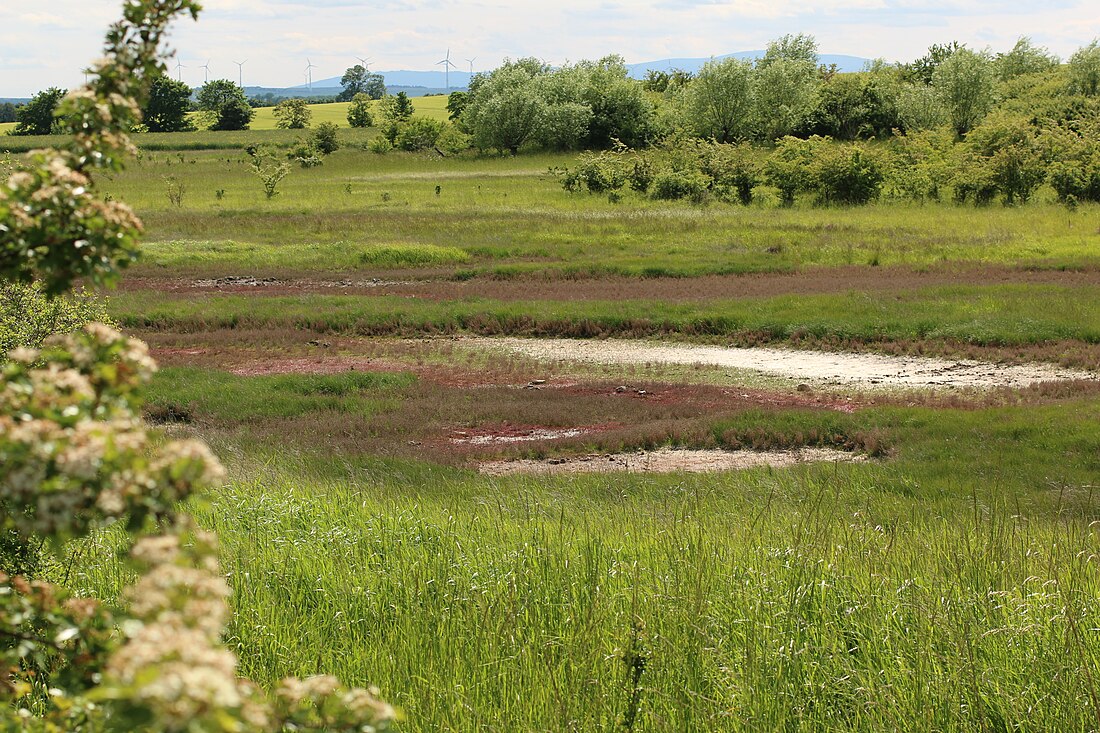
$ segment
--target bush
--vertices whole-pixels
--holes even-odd
[[[91,321],[107,322],[107,317],[103,303],[92,294],[81,290],[61,297],[47,298],[38,284],[25,284],[0,281],[0,356],[18,348],[38,348],[46,338],[52,335],[70,333],[78,330]]]
[[[652,193],[653,198],[661,200],[670,200],[687,199],[699,204],[706,200],[713,181],[709,176],[699,172],[666,170],[659,173],[653,178]]]
[[[579,158],[577,168],[563,170],[561,175],[563,187],[569,191],[585,190],[595,194],[612,192],[620,189],[627,183],[627,174],[622,152],[605,151],[597,154],[585,154]]]
[[[348,107],[347,120],[350,126],[354,128],[367,128],[373,126],[374,122],[371,112],[371,99],[369,95],[363,92],[359,92],[353,98]]]
[[[336,151],[340,146],[337,137],[338,128],[336,124],[331,122],[324,122],[319,125],[313,133],[311,137],[311,142],[314,147],[324,155],[330,154]]]
[[[435,119],[424,117],[413,117],[407,121],[398,125],[397,133],[393,141],[396,147],[402,150],[413,152],[433,148],[444,130],[444,123]]]
[[[457,154],[469,149],[471,146],[471,137],[460,131],[454,124],[447,124],[442,132],[436,142],[436,147],[443,152],[449,154]]]
[[[747,205],[752,202],[752,191],[761,182],[760,167],[749,144],[732,145],[712,143],[705,143],[699,169],[711,178],[713,191],[720,198],[727,200],[733,197],[742,204]]]
[[[768,183],[778,189],[783,206],[792,206],[797,193],[815,189],[814,171],[814,161],[823,146],[828,143],[828,139],[815,136],[807,140],[802,140],[788,136],[779,140],[775,149],[765,163],[765,176]]]
[[[380,155],[383,155],[393,150],[393,145],[387,137],[384,136],[380,136],[373,139],[368,143],[367,148],[370,152]]]
[[[1033,129],[1025,119],[996,116],[985,121],[971,132],[957,149],[959,163],[956,169],[955,187],[957,200],[962,201],[972,198],[978,203],[987,203],[1000,194],[1006,205],[1028,200],[1045,179],[1047,165]]]
[[[883,167],[878,156],[864,145],[838,146],[825,147],[817,157],[815,168],[816,185],[821,200],[826,203],[857,204],[864,204],[878,197],[884,178]]]
[[[310,126],[312,112],[304,99],[296,98],[282,100],[273,110],[273,114],[276,120],[276,126],[280,129],[303,129]]]
[[[288,158],[299,163],[302,168],[309,168],[319,166],[323,164],[323,155],[314,144],[312,140],[303,140],[299,139],[288,153]]]

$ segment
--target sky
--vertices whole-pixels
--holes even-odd
[[[462,69],[492,69],[504,58],[534,56],[555,64],[619,53],[630,63],[680,57],[704,57],[763,48],[769,40],[790,32],[814,34],[822,52],[903,61],[919,57],[930,44],[957,40],[973,47],[1007,51],[1022,34],[1064,58],[1100,34],[1100,3],[1095,0],[1038,0],[1002,2],[975,0],[561,0],[545,3],[526,0],[373,0],[206,0],[199,21],[177,21],[171,38],[183,67],[182,79],[197,86],[204,80],[203,64],[209,63],[211,78],[239,78],[235,61],[245,61],[243,79],[246,85],[285,87],[304,83],[307,58],[314,64],[313,80],[337,76],[364,56],[374,70],[430,70],[450,48],[452,60]],[[49,86],[72,87],[83,81],[79,70],[98,56],[103,30],[118,16],[119,0],[38,0],[33,3],[0,0],[0,97],[24,97]]]

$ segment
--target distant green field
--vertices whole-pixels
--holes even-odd
[[[341,127],[349,127],[346,117],[348,103],[317,104],[308,106],[312,113],[312,126],[324,122],[332,122]],[[447,97],[443,96],[412,98],[415,114],[430,117],[445,121],[449,118],[446,109]],[[274,107],[256,108],[256,115],[250,127],[255,130],[267,130],[276,129],[276,121],[273,113]],[[373,106],[377,110],[378,102]]]
[[[183,133],[148,133],[135,135],[135,141],[143,150],[200,150],[239,149],[251,143],[270,143],[278,145],[290,145],[304,133],[300,130],[278,130],[273,112],[275,107],[256,108],[256,115],[248,131],[221,131],[213,132],[205,130]],[[347,103],[310,105],[313,126],[325,122],[332,122],[346,129],[344,141],[350,143],[364,143],[378,133],[376,129],[350,129],[346,119]],[[15,123],[0,124],[0,152],[18,153],[55,144],[58,136],[6,136],[6,132],[15,128]],[[442,120],[448,120],[446,108],[447,97],[442,96],[413,98],[415,114]]]

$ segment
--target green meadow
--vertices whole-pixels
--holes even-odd
[[[141,136],[141,159],[104,188],[136,209],[148,228],[141,258],[106,297],[111,319],[148,342],[162,366],[147,395],[146,415],[168,435],[207,439],[230,470],[230,483],[193,504],[200,523],[218,532],[235,615],[227,638],[246,674],[265,685],[291,674],[333,673],[352,684],[372,684],[404,711],[403,731],[1095,731],[1100,725],[1100,501],[1094,496],[1100,464],[1099,397],[1095,379],[992,390],[900,391],[740,382],[697,368],[571,366],[564,351],[553,364],[447,347],[449,337],[489,335],[649,339],[1059,363],[1094,369],[1100,364],[1100,206],[1057,206],[1049,189],[1016,207],[890,202],[858,207],[781,206],[765,189],[751,206],[657,202],[631,193],[616,199],[565,192],[553,170],[571,164],[571,156],[377,155],[363,148],[374,131],[340,130],[343,148],[312,169],[294,167],[270,200],[249,168],[244,141],[294,142],[295,132],[270,130],[262,109],[250,133],[184,133],[189,137]],[[825,447],[849,451],[856,460],[705,474],[621,473],[492,476],[477,470],[485,460],[635,452],[662,447],[753,450]],[[79,548],[70,585],[110,598],[127,580],[115,559],[119,537],[108,530]],[[579,437],[479,444],[465,438],[539,427],[587,429]],[[178,206],[168,198],[168,179],[184,191]],[[342,112],[315,106],[314,123]]]

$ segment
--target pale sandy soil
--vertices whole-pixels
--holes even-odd
[[[838,353],[777,348],[746,348],[660,343],[636,340],[602,340],[475,337],[459,340],[465,346],[510,352],[542,360],[579,362],[606,365],[635,365],[648,364],[711,365],[820,385],[832,385],[963,388],[1024,387],[1038,382],[1099,378],[1095,373],[1043,364],[1005,365],[976,361],[855,353]]]
[[[617,454],[597,454],[575,457],[536,460],[530,459],[489,462],[479,465],[479,471],[485,475],[500,476],[517,474],[538,475],[626,472],[631,473],[673,473],[677,472],[704,473],[745,469],[766,466],[781,468],[803,463],[820,462],[856,462],[866,458],[839,450],[820,448],[804,448],[795,450],[765,451],[684,450],[664,448],[659,450]]]

